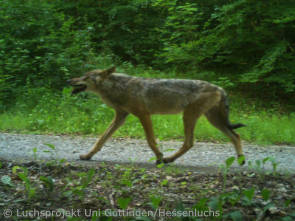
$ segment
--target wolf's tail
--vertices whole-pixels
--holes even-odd
[[[230,123],[229,116],[229,103],[228,98],[225,92],[223,90],[222,97],[220,105],[222,110],[222,114],[224,118],[226,121],[227,127],[231,130],[237,129],[241,127],[243,127],[247,126],[241,123],[233,124]]]

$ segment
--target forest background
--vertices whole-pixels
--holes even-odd
[[[80,76],[88,70],[116,65],[118,71],[138,76],[149,77],[203,79],[224,87],[229,93],[231,100],[231,117],[233,121],[242,121],[248,127],[241,129],[242,139],[258,143],[280,143],[295,144],[295,28],[295,0],[212,0],[208,1],[176,0],[85,0],[81,1],[69,0],[0,0],[0,130],[32,133],[101,134],[113,116],[113,112],[94,96],[85,93],[75,97],[70,96],[71,88],[66,84],[66,80],[75,76]],[[181,116],[154,116],[156,134],[162,139],[176,139],[184,137]],[[222,141],[227,140],[202,118],[196,134],[199,140],[213,140]],[[143,137],[143,132],[139,123],[134,117],[129,117],[127,125],[117,132],[116,136]]]

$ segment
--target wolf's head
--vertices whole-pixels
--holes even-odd
[[[68,81],[69,84],[74,87],[72,94],[76,94],[85,91],[95,91],[97,85],[111,74],[115,72],[115,67],[111,67],[111,68],[104,70],[97,69],[86,73],[84,76],[78,78],[74,78],[69,80]]]

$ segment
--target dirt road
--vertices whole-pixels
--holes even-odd
[[[34,135],[0,133],[0,158],[6,159],[29,160],[39,159],[44,160],[56,158],[81,163],[93,165],[101,162],[118,163],[131,163],[140,164],[148,166],[154,166],[153,154],[145,140],[129,139],[113,139],[107,142],[101,151],[94,156],[91,161],[83,162],[79,160],[79,155],[88,151],[97,139],[92,137],[70,136]],[[221,144],[197,142],[189,152],[174,162],[174,165],[186,167],[192,167],[201,172],[214,172],[227,158],[235,155],[234,147],[230,144]],[[273,158],[278,165],[278,170],[284,171],[295,172],[295,147],[287,146],[260,146],[249,144],[244,144],[244,152],[246,156],[247,162],[251,161],[253,165],[257,159],[261,161],[267,157]],[[176,150],[181,147],[182,142],[178,141],[161,141],[160,146],[161,150],[164,152],[165,156],[170,155]],[[272,170],[273,164],[268,160],[264,167]],[[234,167],[239,167],[236,163]]]

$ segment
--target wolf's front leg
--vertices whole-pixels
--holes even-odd
[[[185,110],[183,116],[184,130],[185,134],[185,138],[183,146],[175,153],[171,156],[163,159],[164,163],[170,163],[174,161],[178,158],[184,154],[193,146],[194,136],[194,130],[197,120],[199,116],[198,117],[199,112],[195,113],[195,109],[187,109],[189,110]]]
[[[103,134],[97,141],[90,151],[86,154],[82,155],[80,155],[80,159],[83,160],[90,160],[92,156],[96,153],[101,150],[102,147],[107,140],[107,139],[111,137],[111,136],[124,122],[128,114],[127,112],[117,111],[115,117],[112,122],[108,128]]]
[[[139,118],[142,125],[144,129],[146,136],[147,141],[150,147],[156,156],[157,159],[156,164],[162,163],[163,161],[163,155],[159,150],[157,147],[157,143],[156,143],[153,130],[152,123],[150,116],[151,115],[143,114],[142,115],[138,115],[138,119]]]

